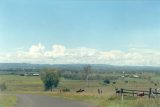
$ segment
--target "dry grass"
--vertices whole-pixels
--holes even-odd
[[[151,80],[143,79],[132,79],[130,78],[120,79],[116,81],[116,84],[112,84],[105,86],[103,86],[102,81],[90,81],[89,84],[90,87],[86,87],[86,81],[84,80],[69,80],[61,79],[58,89],[55,89],[54,92],[44,92],[43,89],[43,85],[39,77],[29,77],[10,75],[0,75],[1,79],[1,82],[5,82],[7,84],[7,88],[6,92],[9,93],[24,93],[39,94],[66,98],[68,99],[85,101],[86,102],[90,102],[95,104],[99,107],[160,107],[160,100],[159,98],[153,99],[144,98],[132,97],[124,97],[124,101],[122,104],[121,98],[116,96],[115,95],[115,87],[121,87],[131,89],[135,89],[148,90],[150,86],[151,87],[155,87],[153,83],[149,82],[152,81],[159,81],[160,79],[158,75],[152,75],[152,76]],[[0,102],[0,107],[11,107],[13,106],[9,106],[6,104],[13,104],[15,100],[14,101],[15,97],[9,97],[5,96],[4,99],[9,99],[5,101],[1,97],[1,102],[3,102],[4,101],[3,106]],[[67,88],[71,90],[70,92],[66,92],[60,93],[59,90],[64,88]],[[85,93],[76,93],[76,90],[81,89],[85,89]],[[97,90],[99,89],[103,90],[103,94],[99,96]],[[159,83],[156,87],[160,87]],[[126,80],[130,82],[126,83],[125,82]]]
[[[1,93],[0,98],[0,107],[12,107],[16,104],[17,98],[15,96],[11,95],[2,95]]]

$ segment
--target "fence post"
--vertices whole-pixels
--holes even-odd
[[[149,92],[148,96],[150,99],[151,95],[151,92],[152,88],[149,88]]]
[[[122,87],[120,91],[121,95],[122,97],[123,92],[123,88]]]
[[[123,94],[123,89],[122,87],[120,91],[121,93],[122,103],[122,107],[123,107],[123,99],[124,101]]]

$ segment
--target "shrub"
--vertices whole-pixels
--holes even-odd
[[[66,88],[62,89],[63,92],[70,92],[70,89]]]
[[[128,83],[127,79],[126,81],[123,82]]]
[[[7,87],[5,83],[5,82],[1,84],[0,85],[0,90],[3,91],[7,89]]]
[[[103,81],[105,84],[110,84],[110,80],[106,79]]]
[[[116,84],[116,82],[113,82],[113,84]]]

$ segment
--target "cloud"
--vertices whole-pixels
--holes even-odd
[[[66,48],[64,46],[60,45],[53,45],[52,47],[52,51],[47,51],[43,54],[47,57],[52,57],[50,58],[54,57],[53,58],[64,56],[65,56],[65,54]]]
[[[139,48],[132,48],[125,51],[119,50],[101,51],[101,50],[83,47],[77,48],[66,48],[65,46],[61,45],[56,45],[58,44],[53,45],[51,50],[46,50],[45,46],[39,43],[40,44],[34,45],[32,45],[27,51],[19,50],[17,52],[11,53],[1,53],[0,56],[0,62],[18,62],[37,63],[41,63],[60,64],[78,63],[85,64],[105,64],[124,65],[134,65],[159,66],[160,64],[160,50],[145,49]]]
[[[36,53],[43,52],[45,48],[42,44],[39,43],[38,45],[32,45],[30,49],[29,50],[30,53]]]

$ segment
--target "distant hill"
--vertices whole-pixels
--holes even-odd
[[[30,71],[38,71],[45,68],[56,68],[67,71],[82,71],[85,65],[86,67],[86,64],[37,64],[21,63],[0,63],[0,71],[11,71],[9,72],[21,71],[25,70]],[[103,64],[90,64],[91,68],[95,71],[100,72],[114,72],[112,71],[117,72],[140,72],[138,71],[145,72],[160,72],[160,67],[144,66],[118,66]]]
[[[0,70],[4,69],[2,70],[15,69],[35,69],[40,68],[49,67],[49,65],[47,64],[36,64],[22,63],[0,63]]]

